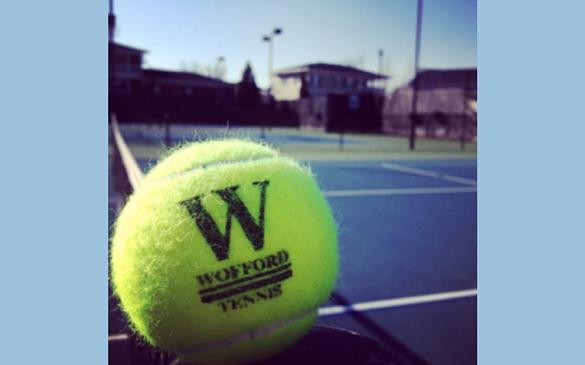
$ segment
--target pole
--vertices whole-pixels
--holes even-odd
[[[467,123],[467,100],[469,85],[469,80],[470,76],[469,72],[466,72],[464,78],[464,82],[462,94],[462,103],[461,124],[460,147],[461,151],[465,150],[466,135]]]
[[[113,0],[109,0],[108,27],[108,106],[109,114],[115,112],[115,108],[113,105],[114,103],[112,99],[111,94],[113,94],[116,84],[115,72],[115,68],[114,64],[115,60],[114,50],[115,52],[114,42],[116,22],[116,18],[114,13]]]
[[[409,144],[409,149],[414,151],[415,147],[415,137],[416,121],[418,120],[417,111],[417,105],[419,82],[418,78],[419,70],[420,42],[423,5],[423,0],[417,0],[417,19],[416,24],[415,47],[415,55],[413,88],[413,92],[411,112]]]
[[[379,74],[383,74],[383,64],[384,50],[382,49],[380,49],[378,53],[378,72]]]
[[[268,69],[267,92],[269,107],[270,110],[272,107],[272,95],[271,84],[273,69],[273,45],[274,37],[278,35],[282,34],[282,28],[275,27],[269,35],[263,36],[262,40],[268,43]],[[266,121],[263,121],[261,127],[261,138],[264,139],[265,137],[265,127]]]
[[[170,147],[171,145],[171,130],[170,121],[167,120],[165,126],[165,143],[167,147]]]
[[[116,23],[116,19],[114,13],[114,7],[113,0],[109,0],[109,6],[108,21],[109,41],[112,42],[114,41],[114,35]]]
[[[273,63],[273,42],[274,36],[271,36],[268,42],[268,95],[271,96],[271,82]]]
[[[269,105],[271,104],[271,100],[272,96],[271,91],[271,83],[273,56],[273,44],[274,34],[267,37],[268,47],[268,72],[267,89],[267,93]],[[264,140],[266,138],[265,131],[266,125],[266,121],[262,121],[261,134],[260,138]]]

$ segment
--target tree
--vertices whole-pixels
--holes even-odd
[[[238,95],[238,99],[239,103],[243,106],[257,106],[260,101],[260,93],[259,89],[256,84],[253,72],[249,61],[247,63],[243,72],[241,81],[239,82],[237,87]]]

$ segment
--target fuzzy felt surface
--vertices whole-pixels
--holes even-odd
[[[176,150],[151,170],[140,187],[129,199],[116,221],[111,250],[111,277],[115,292],[133,328],[149,343],[206,363],[243,363],[268,356],[288,345],[311,327],[316,315],[305,317],[295,325],[288,324],[260,334],[258,330],[314,310],[327,299],[335,284],[338,268],[337,231],[331,211],[309,170],[267,146],[240,140],[221,140],[194,143]],[[218,256],[218,248],[210,243],[214,226],[223,240],[224,256]],[[225,340],[225,348],[217,349],[212,346]],[[230,209],[246,210],[237,217]]]

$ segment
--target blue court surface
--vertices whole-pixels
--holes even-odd
[[[476,362],[477,213],[476,190],[477,167],[475,159],[450,159],[445,160],[347,161],[304,161],[314,172],[331,205],[338,223],[341,264],[341,271],[335,294],[321,311],[319,323],[346,328],[376,338],[384,344],[389,336],[399,341],[431,364],[472,364]],[[120,321],[111,320],[110,333],[123,331]],[[144,170],[149,165],[149,161],[138,161]],[[112,314],[116,313],[115,303],[111,303],[110,309]],[[348,304],[357,304],[355,309]]]
[[[353,161],[339,160],[306,160],[301,162],[311,167],[332,208],[338,224],[341,268],[336,289],[331,298],[321,309],[318,323],[340,327],[369,336],[389,345],[394,341],[399,342],[431,364],[476,364],[477,261],[477,163],[475,158],[415,159]],[[114,335],[128,332],[115,299],[110,297],[109,334]],[[153,136],[128,133],[124,134],[129,141],[153,143]],[[155,160],[137,159],[142,170],[147,170]],[[113,201],[110,208],[110,221],[115,220],[115,212],[121,203]],[[321,138],[329,138],[332,142],[336,137],[323,134]],[[160,143],[160,136],[154,136],[155,143]]]
[[[331,300],[322,311],[319,323],[338,326],[376,337],[383,342],[386,334],[398,340],[432,364],[472,364],[476,362],[476,328],[477,246],[476,159],[453,160],[340,162],[309,162],[329,200],[339,224],[341,263],[341,274],[335,292],[347,302],[358,303],[358,311],[339,313],[339,301]]]

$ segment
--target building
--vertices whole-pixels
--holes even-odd
[[[276,101],[288,100],[297,100],[305,96],[324,96],[332,94],[341,95],[355,93],[368,92],[378,94],[383,94],[385,86],[386,76],[372,73],[348,66],[320,63],[315,63],[285,69],[277,72],[275,77],[272,80],[272,94]]]
[[[109,45],[109,93],[127,94],[140,86],[142,75],[142,69],[144,50],[124,45],[118,43],[110,42]]]
[[[155,69],[144,69],[142,75],[142,93],[161,95],[203,96],[205,95],[226,96],[233,94],[234,90],[234,85],[221,80],[190,72],[183,72]]]
[[[278,71],[271,81],[272,85],[272,97],[281,105],[289,105],[297,112],[301,126],[332,131],[351,131],[376,132],[380,130],[381,124],[381,108],[387,77],[348,66],[322,63],[315,63],[285,69]]]
[[[417,77],[418,87],[416,111],[419,123],[416,129],[417,135],[422,137],[451,138],[458,138],[472,139],[476,137],[477,129],[477,118],[476,114],[477,102],[477,69],[426,70],[419,73]],[[390,97],[385,102],[383,114],[383,131],[394,134],[406,134],[410,131],[411,117],[413,109],[413,93],[415,80],[414,79],[406,85],[394,91]]]
[[[147,51],[116,43],[110,43],[110,65],[109,69],[110,87],[110,92],[116,94],[146,94],[169,95],[189,95],[215,93],[232,93],[234,85],[221,80],[190,72],[183,72],[154,69],[143,69],[143,56]]]
[[[235,85],[220,80],[195,73],[143,68],[143,58],[146,51],[117,43],[109,42],[109,100],[110,112],[116,112],[120,120],[125,121],[148,120],[157,121],[176,120],[187,121],[199,118],[207,120],[217,119],[221,107],[234,101]]]
[[[243,94],[238,92],[238,86],[218,79],[194,73],[143,68],[144,50],[115,42],[116,17],[113,11],[113,4],[110,0],[108,19],[109,42],[108,47],[108,102],[109,114],[115,113],[120,122],[163,123],[217,123],[277,125],[293,126],[298,124],[296,115],[289,111],[274,112],[269,101],[266,105],[245,105],[237,98]]]

